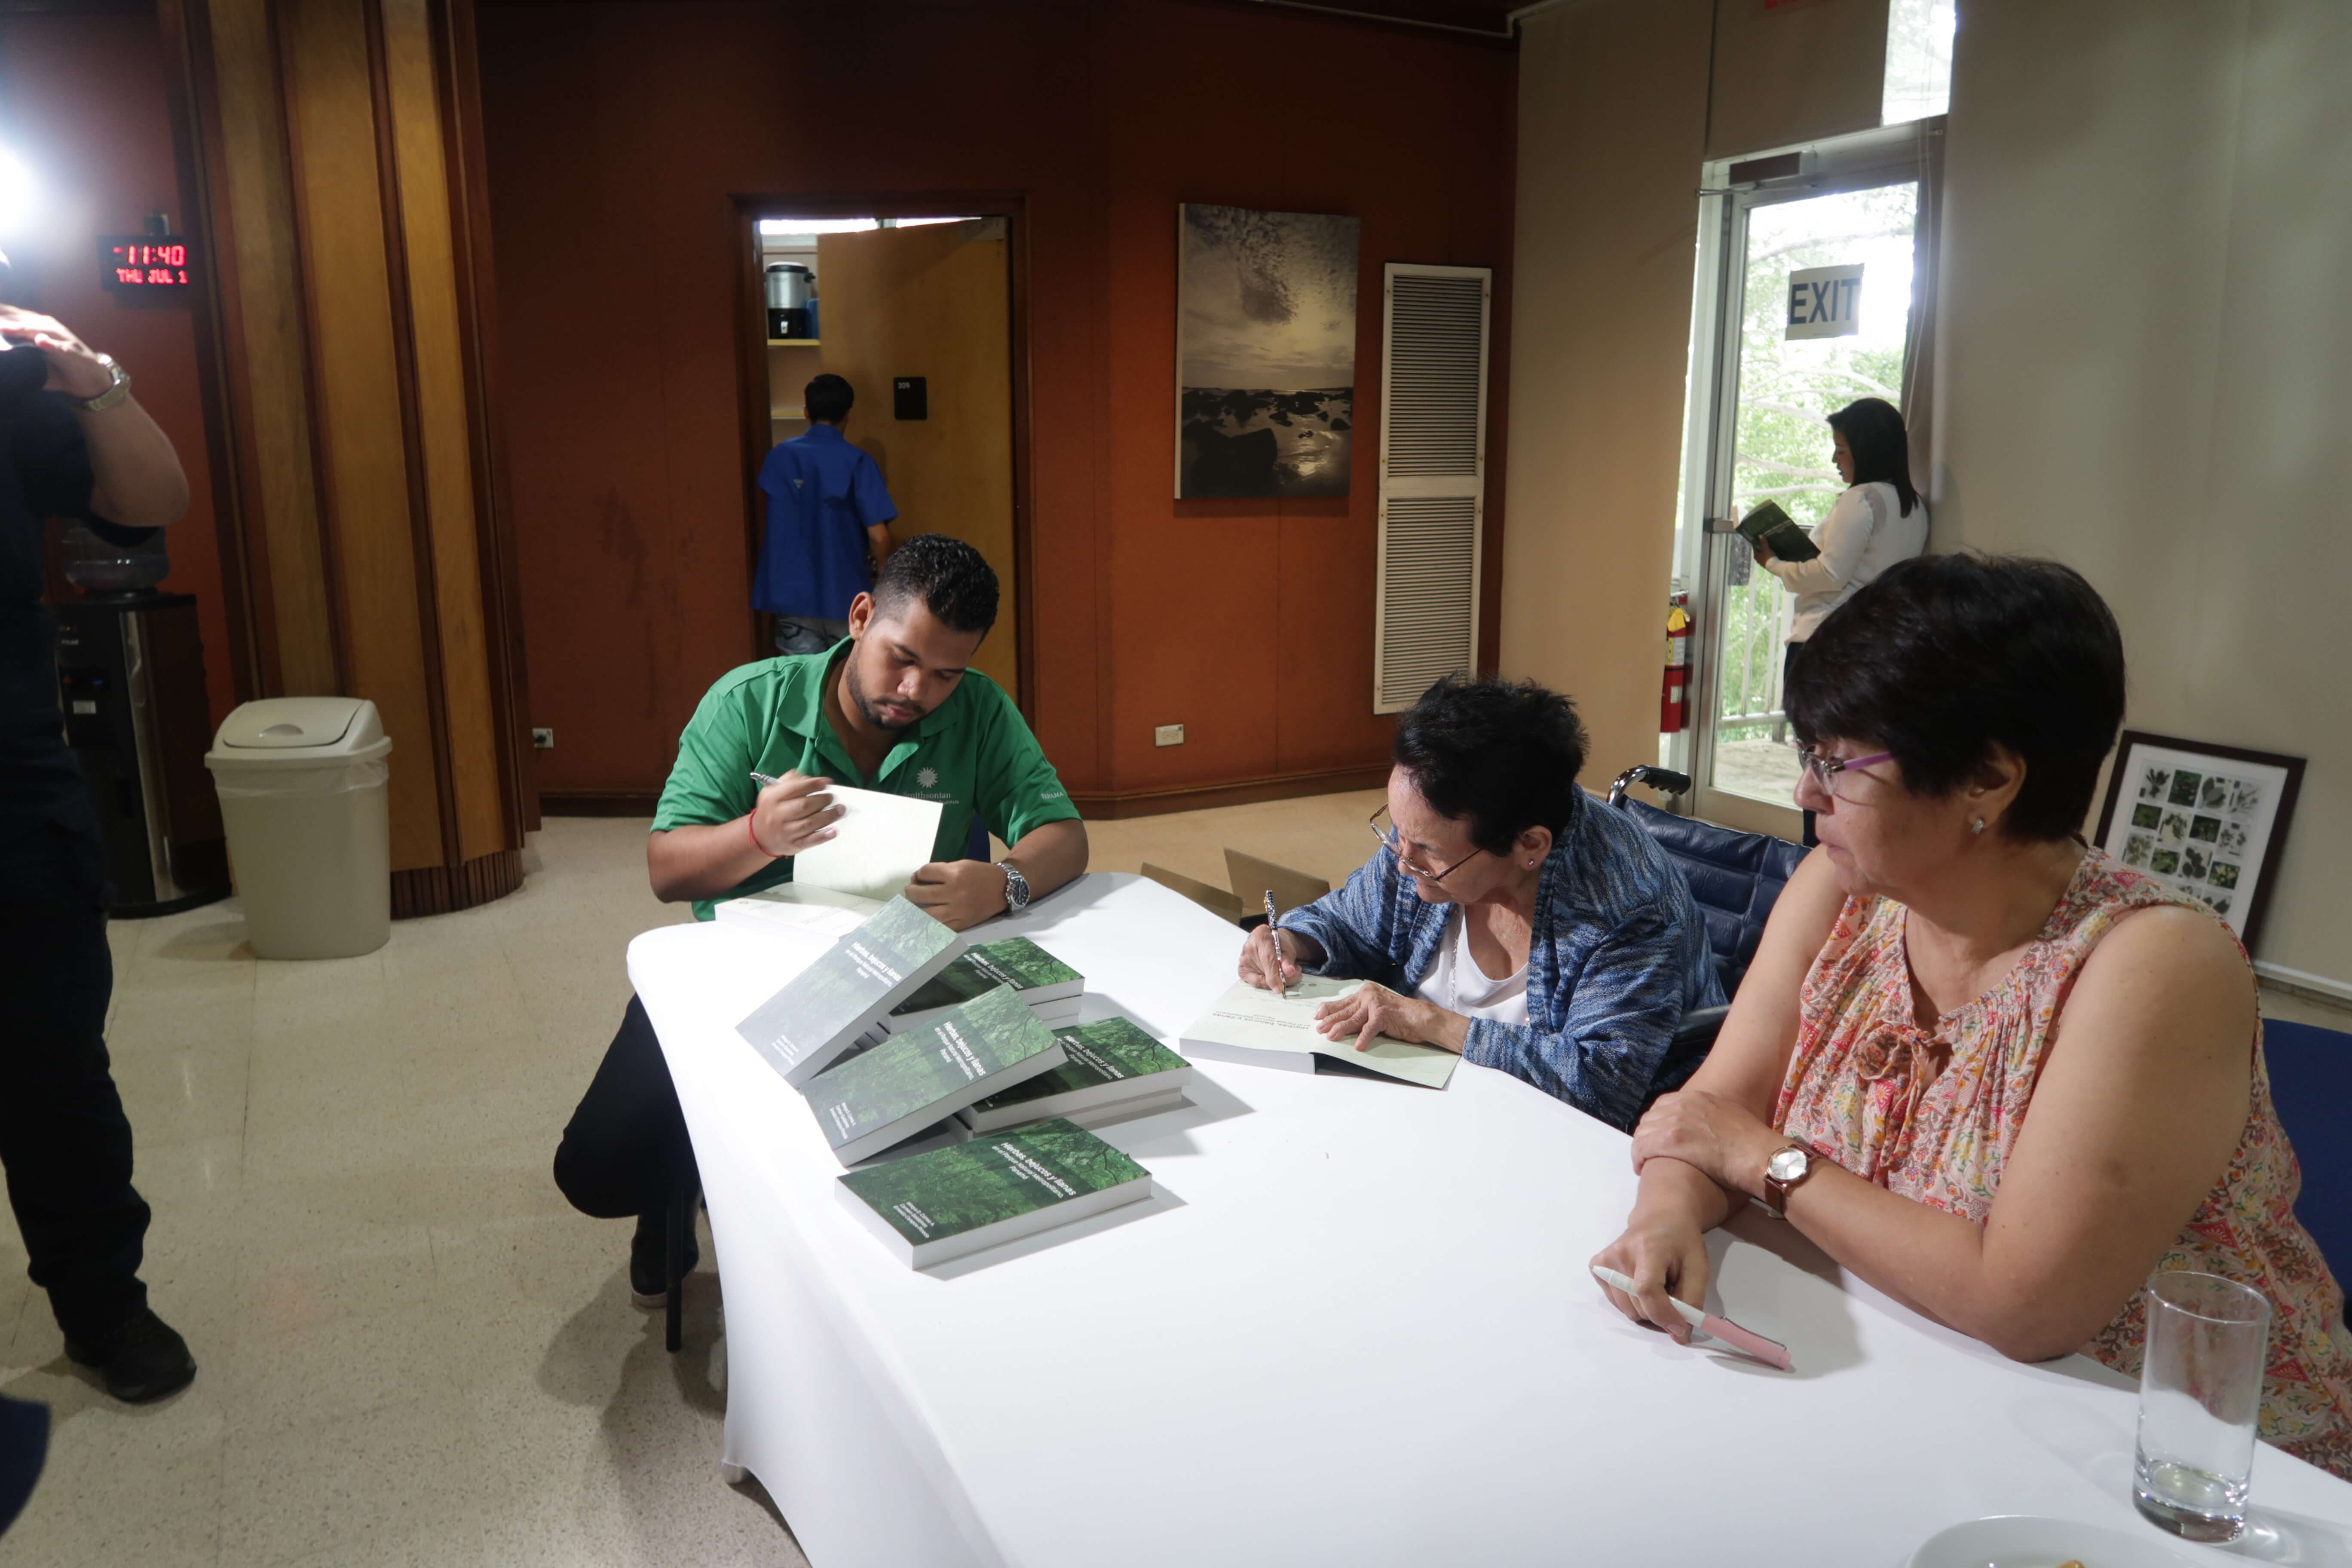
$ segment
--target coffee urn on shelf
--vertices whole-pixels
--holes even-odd
[[[809,309],[814,282],[814,270],[799,263],[772,263],[764,269],[769,339],[805,339],[813,336]]]
[[[108,910],[117,918],[155,917],[226,897],[231,885],[219,805],[203,762],[210,739],[210,722],[194,597],[144,588],[87,595],[85,599],[52,605],[58,626],[58,664],[67,739],[80,765],[100,820],[113,896]]]

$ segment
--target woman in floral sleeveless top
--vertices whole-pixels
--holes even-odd
[[[1702,1300],[1708,1268],[1702,1236],[1748,1198],[1782,1200],[1786,1217],[1845,1267],[1925,1313],[2023,1360],[2084,1351],[2125,1373],[2137,1373],[2145,1331],[2138,1286],[2157,1268],[2210,1271],[2260,1289],[2274,1306],[2261,1436],[2335,1473],[2352,1479],[2352,1350],[2341,1290],[2292,1208],[2300,1175],[2272,1105],[2250,963],[2227,926],[2210,911],[2086,847],[2074,836],[2122,718],[2124,658],[2112,616],[2083,578],[2054,563],[1931,556],[1895,566],[1823,622],[1786,699],[1792,724],[1810,746],[1798,799],[1817,812],[1821,845],[1784,891],[1714,1053],[1684,1091],[1659,1100],[1634,1135],[1641,1191],[1624,1234],[1596,1258],[1633,1277],[1636,1290],[1609,1293],[1621,1310],[1688,1337],[1664,1299]],[[1810,1156],[1779,1163],[1785,1186],[1767,1187],[1766,1163],[1796,1145]]]

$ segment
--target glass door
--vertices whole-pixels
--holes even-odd
[[[1780,681],[1794,600],[1738,536],[1707,531],[1705,520],[1732,520],[1771,500],[1809,531],[1822,521],[1844,486],[1834,467],[1828,415],[1862,396],[1905,406],[1915,310],[1913,275],[1922,182],[1916,156],[1889,157],[1881,141],[1856,167],[1725,192],[1714,245],[1716,292],[1710,375],[1696,359],[1690,439],[1705,443],[1686,466],[1683,562],[1697,587],[1697,674],[1686,763],[1697,784],[1691,809],[1712,821],[1797,837],[1795,743],[1782,712]]]

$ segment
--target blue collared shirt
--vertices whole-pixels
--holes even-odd
[[[1505,1070],[1618,1128],[1630,1131],[1651,1099],[1686,1081],[1704,1053],[1675,1059],[1668,1048],[1684,1011],[1725,1001],[1700,915],[1680,870],[1632,816],[1580,796],[1539,874],[1527,973],[1528,1026],[1472,1018],[1462,1055],[1468,1061]],[[1390,852],[1382,850],[1329,895],[1282,916],[1281,926],[1313,937],[1328,954],[1320,973],[1374,981],[1410,995],[1433,969],[1452,905],[1423,902]]]
[[[758,483],[768,498],[766,527],[753,591],[753,607],[775,615],[845,621],[854,596],[871,588],[866,531],[898,515],[875,462],[832,425],[818,423],[803,435],[774,446],[762,466]]]

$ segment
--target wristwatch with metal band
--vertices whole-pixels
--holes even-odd
[[[129,397],[131,379],[128,372],[109,354],[99,353],[94,358],[109,371],[110,378],[110,385],[103,392],[86,399],[68,398],[70,405],[79,413],[97,413],[114,406]]]
[[[996,863],[1006,878],[1005,900],[1008,912],[1020,913],[1032,900],[1032,890],[1023,873],[1008,861]]]
[[[1753,1201],[1771,1218],[1785,1220],[1788,1194],[1810,1175],[1815,1157],[1807,1145],[1793,1142],[1789,1146],[1776,1152],[1767,1163],[1764,1181],[1765,1194]]]

